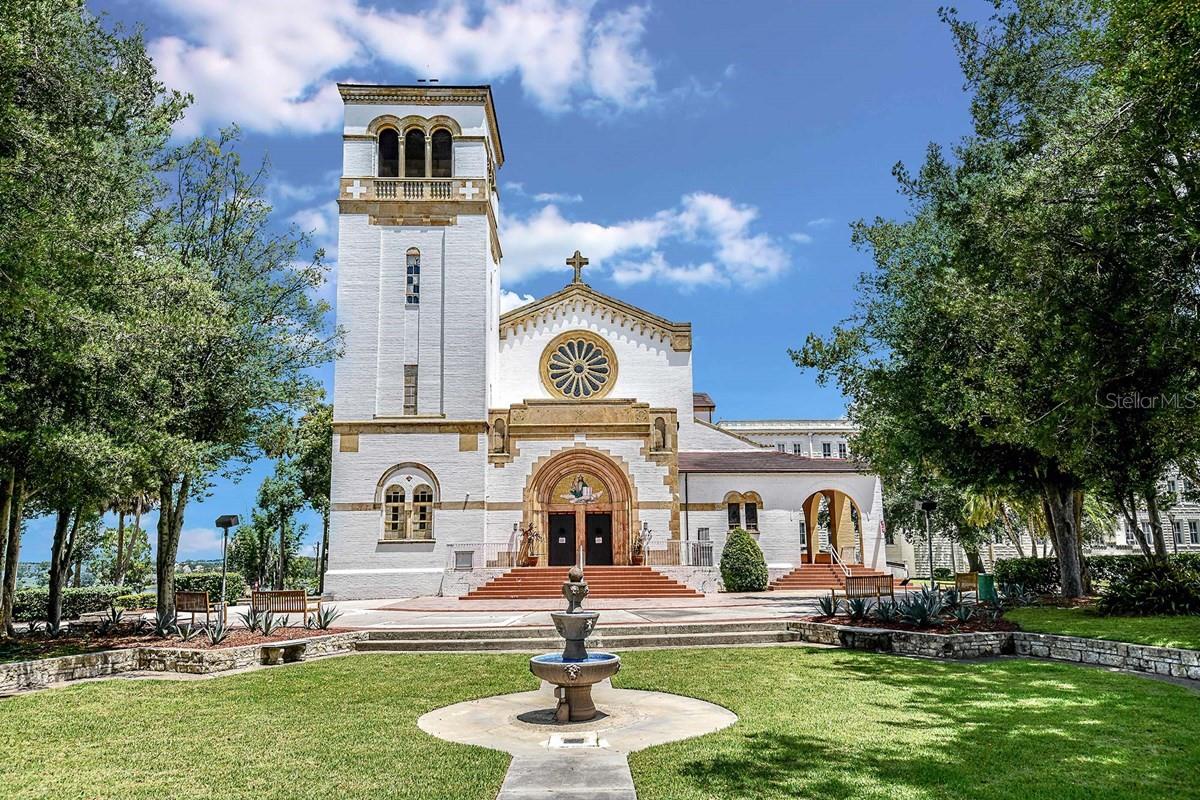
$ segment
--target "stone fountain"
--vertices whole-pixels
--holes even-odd
[[[557,722],[574,722],[590,720],[596,716],[597,710],[592,699],[592,686],[616,674],[620,668],[620,656],[608,653],[587,653],[585,645],[586,638],[592,633],[599,616],[597,612],[582,611],[581,605],[589,590],[581,568],[577,566],[571,569],[562,590],[568,604],[566,612],[552,612],[551,616],[557,631],[566,641],[562,654],[551,653],[535,656],[530,659],[530,671],[536,676],[556,686],[555,697],[559,700],[554,714]]]

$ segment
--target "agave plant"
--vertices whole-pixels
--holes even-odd
[[[846,607],[851,620],[856,621],[861,621],[866,617],[870,607],[867,598],[850,598],[846,603]]]
[[[951,610],[955,609],[961,605],[963,599],[962,594],[958,589],[946,589],[942,594],[942,598],[946,607]]]
[[[318,611],[311,615],[306,622],[307,627],[327,630],[343,614],[336,607],[330,606],[322,606]]]
[[[821,597],[818,601],[822,616],[829,617],[835,616],[838,612],[841,604],[831,591],[829,595]]]
[[[178,630],[177,618],[174,613],[164,613],[160,611],[156,613],[154,628],[154,634],[162,638],[166,638],[174,633]]]
[[[203,625],[195,625],[191,623],[187,623],[180,625],[176,625],[175,632],[180,641],[187,642],[194,638],[205,630]]]
[[[975,607],[967,604],[961,604],[951,610],[951,615],[957,622],[965,624],[971,620],[975,614]]]
[[[244,625],[251,633],[261,629],[264,616],[262,611],[251,607],[247,612],[240,613],[239,617]]]
[[[29,622],[27,631],[31,635],[40,635],[44,633],[45,629],[45,623],[36,620]]]
[[[923,593],[919,595],[909,597],[900,603],[899,608],[900,615],[903,620],[919,628],[929,627],[936,622],[937,615],[933,613],[931,603],[942,604],[940,598],[934,598]]]
[[[269,636],[278,630],[288,625],[288,616],[278,617],[272,611],[267,611],[263,617],[259,629],[264,636]]]
[[[895,622],[899,616],[898,604],[893,600],[881,600],[873,607],[873,615],[878,621],[888,623]]]
[[[230,631],[228,627],[222,619],[219,618],[204,628],[204,632],[210,645],[215,646],[221,644],[227,637]]]
[[[98,631],[102,636],[117,628],[122,621],[124,614],[124,610],[114,605],[110,605],[106,617],[102,619],[98,627]]]

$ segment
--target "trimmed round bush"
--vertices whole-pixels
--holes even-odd
[[[732,592],[762,591],[766,589],[768,584],[768,572],[764,556],[758,544],[747,531],[739,528],[730,532],[721,555],[720,568],[725,591]]]
[[[1121,580],[1112,582],[1100,599],[1098,606],[1100,613],[1107,615],[1171,615],[1200,614],[1200,574],[1189,566],[1176,562],[1159,563],[1143,559],[1141,563],[1135,566]]]
[[[221,574],[218,570],[210,572],[176,573],[175,580],[175,590],[180,591],[187,591],[208,592],[210,601],[219,602],[221,579]],[[229,571],[226,577],[226,595],[225,600],[230,604],[235,604],[237,600],[247,594],[247,587],[241,572]]]

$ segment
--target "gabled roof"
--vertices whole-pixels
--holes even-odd
[[[711,397],[706,393],[702,392],[693,392],[693,409],[707,409],[711,410],[716,408],[715,404]]]
[[[691,351],[691,323],[671,321],[604,294],[583,283],[570,283],[563,289],[501,315],[499,336],[502,340],[510,333],[529,325],[537,324],[544,318],[553,318],[569,310],[587,310],[598,311],[601,315],[644,333],[649,332],[668,342],[672,348],[678,351]]]
[[[778,452],[774,450],[733,450],[706,452],[679,452],[678,457],[679,472],[700,473],[753,473],[772,472],[853,473],[870,473],[869,465],[858,460],[813,458]]]

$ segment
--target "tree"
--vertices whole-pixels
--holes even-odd
[[[137,524],[122,529],[111,527],[104,528],[102,537],[87,562],[87,569],[100,584],[124,585],[128,584],[132,590],[140,590],[146,586],[152,573],[152,557],[148,533]]]
[[[300,257],[309,244],[307,237],[292,228],[280,234],[271,228],[270,207],[263,197],[266,164],[251,174],[243,171],[236,147],[237,131],[226,131],[216,140],[201,139],[174,152],[170,161],[171,198],[159,219],[164,227],[162,244],[188,274],[212,287],[212,301],[191,315],[192,326],[164,342],[156,376],[158,440],[152,457],[159,479],[159,512],[157,562],[158,609],[170,614],[174,601],[174,565],[187,502],[213,474],[256,457],[265,428],[313,394],[316,381],[308,370],[331,359],[338,351],[339,335],[325,324],[329,304],[312,296],[326,278],[323,252],[317,249],[307,261]]]
[[[74,541],[82,519],[92,515],[97,477],[79,472],[79,466],[109,457],[133,441],[124,435],[137,417],[119,380],[128,350],[122,345],[137,332],[127,311],[138,295],[129,289],[142,279],[143,225],[156,190],[152,165],[185,101],[158,84],[141,38],[108,31],[77,2],[69,0],[15,0],[4,5],[0,29],[0,166],[0,371],[0,467],[6,487],[0,529],[6,532],[2,608],[6,632],[10,632],[23,519],[31,513],[47,510],[57,515],[52,562],[50,616],[56,625]]]
[[[318,594],[324,592],[324,575],[327,568],[329,539],[332,445],[333,432],[332,427],[333,409],[331,404],[318,400],[311,403],[299,423],[294,450],[299,476],[300,489],[309,506],[320,514],[322,521],[322,537],[317,567]]]
[[[259,513],[273,524],[278,534],[278,555],[275,588],[280,589],[286,588],[289,558],[298,551],[299,540],[291,541],[290,536],[295,534],[294,515],[307,503],[300,485],[300,473],[295,461],[281,457],[277,462],[274,474],[265,478],[260,486],[255,513]]]

